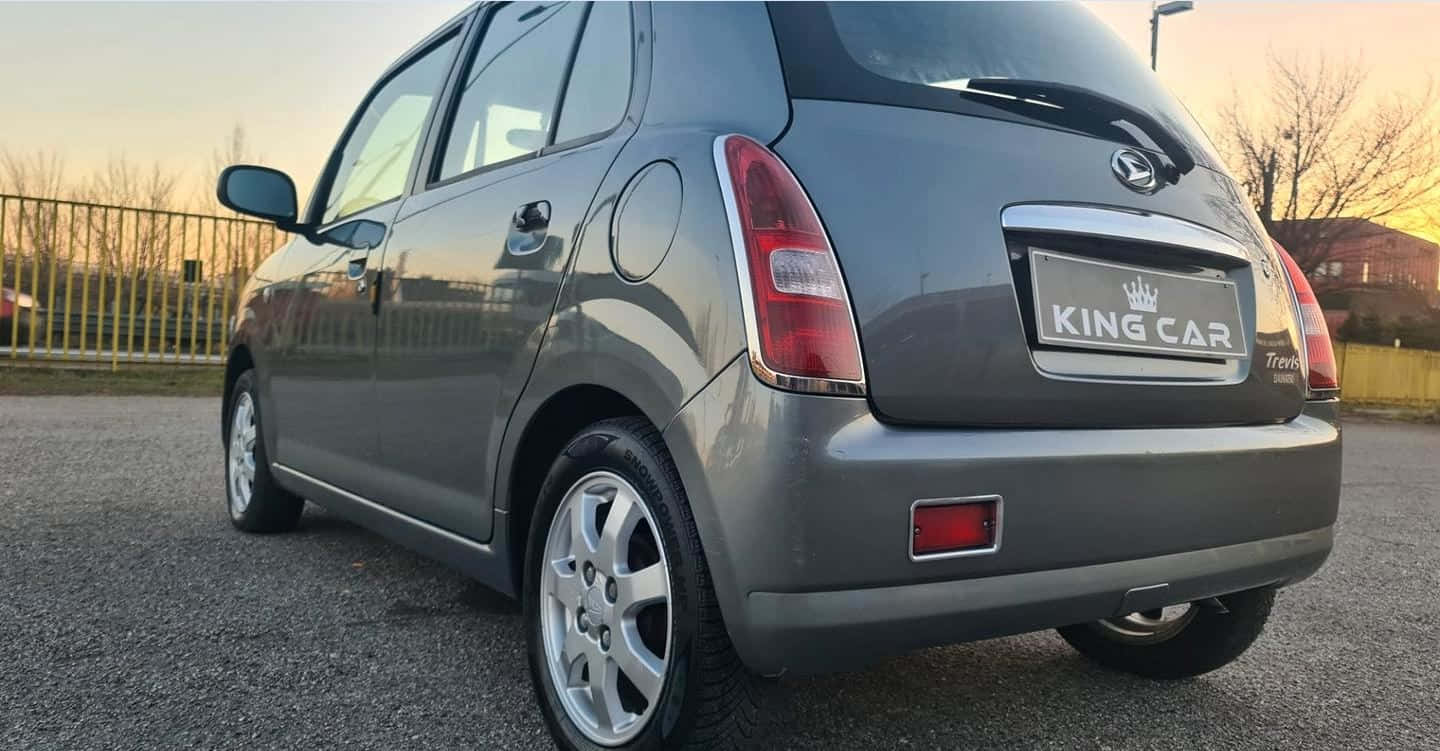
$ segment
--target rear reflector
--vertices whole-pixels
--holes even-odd
[[[753,370],[770,384],[797,391],[845,395],[864,395],[865,385],[857,332],[846,287],[833,250],[819,218],[799,182],[779,157],[760,143],[741,135],[729,135],[716,139],[715,159],[731,229]]]
[[[918,559],[930,557],[969,555],[995,552],[998,548],[1000,528],[1000,499],[997,495],[983,497],[929,500],[917,502],[912,508],[911,529],[911,558]]]
[[[1327,326],[1321,308],[1310,284],[1299,266],[1285,249],[1272,238],[1272,242],[1285,267],[1299,307],[1309,369],[1307,381],[1311,398],[1330,398],[1339,387],[1337,365]]]

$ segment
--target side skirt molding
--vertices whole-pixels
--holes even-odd
[[[509,597],[516,597],[517,590],[510,574],[506,552],[508,524],[503,518],[497,518],[490,544],[481,543],[377,503],[275,461],[272,465],[274,471],[284,476],[286,487],[309,500],[416,552],[444,563]],[[505,515],[505,510],[496,509],[496,514]]]

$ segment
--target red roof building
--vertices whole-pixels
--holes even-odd
[[[1420,292],[1433,304],[1440,302],[1440,246],[1428,240],[1363,219],[1340,218],[1286,223],[1278,234],[1287,235],[1298,259],[1320,255],[1324,258],[1307,274],[1317,291],[1341,289],[1374,288],[1402,289]],[[1307,253],[1307,247],[1316,249]]]

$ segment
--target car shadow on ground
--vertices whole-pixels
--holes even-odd
[[[1051,633],[1039,633],[925,650],[873,664],[868,670],[778,680],[768,691],[767,735],[802,747],[1035,748],[1177,748],[1177,734],[1190,727],[1225,725],[1244,729],[1267,721],[1246,702],[1204,677],[1180,682],[1155,682],[1103,670],[1087,662]],[[856,743],[869,736],[874,743]]]
[[[1156,682],[1102,670],[1087,662],[1050,631],[925,650],[846,672],[762,681],[761,694],[765,707],[761,737],[767,746],[786,748],[870,748],[1041,747],[1146,748],[1173,747],[1177,734],[1190,729],[1213,738],[1217,727],[1252,728],[1276,721],[1263,716],[1243,690],[1208,677],[1178,682]],[[517,602],[339,517],[314,509],[307,511],[295,541],[316,544],[338,560],[364,555],[396,580],[380,582],[386,590],[413,591],[420,587],[443,589],[430,604],[399,599],[385,609],[382,620],[400,623],[432,615],[472,619],[478,629],[512,635],[511,644],[489,644],[489,650],[518,670],[515,676],[489,673],[486,681],[504,680],[518,690],[529,686],[523,671],[525,645]],[[465,651],[467,644],[436,644],[435,649]],[[457,690],[491,691],[497,686],[456,686]],[[1248,738],[1237,731],[1236,743],[1243,745]]]
[[[455,606],[474,616],[520,616],[521,610],[519,602],[415,552],[391,542],[379,534],[309,503],[298,529],[288,536],[302,541],[307,538],[323,542],[325,548],[338,558],[356,558],[350,565],[357,567],[366,566],[365,559],[387,561],[387,567],[401,573],[415,571],[423,571],[434,575],[456,592],[450,600]],[[386,614],[395,617],[454,614],[453,609],[397,601],[386,609]]]

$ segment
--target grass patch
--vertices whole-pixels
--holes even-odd
[[[1363,421],[1386,422],[1404,422],[1426,424],[1440,424],[1440,406],[1397,405],[1380,403],[1348,403],[1342,400],[1341,405],[1342,419],[1354,419]]]
[[[0,395],[19,396],[48,395],[177,396],[196,396],[219,397],[223,386],[223,367],[156,367],[128,366],[113,372],[107,368],[97,368],[0,365]]]

